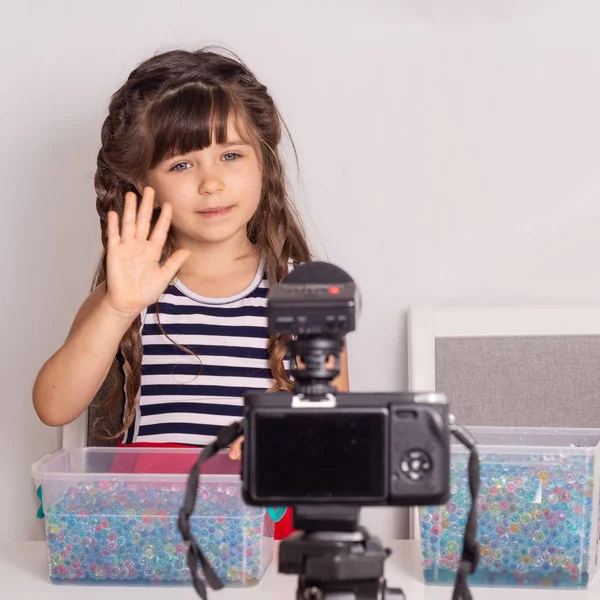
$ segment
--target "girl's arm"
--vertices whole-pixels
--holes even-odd
[[[45,424],[59,426],[69,423],[76,419],[92,401],[107,375],[123,335],[143,310],[157,300],[190,254],[190,250],[181,248],[173,253],[163,264],[159,263],[170,226],[172,207],[169,203],[163,204],[158,220],[150,234],[154,200],[154,189],[146,187],[139,205],[136,195],[130,192],[125,195],[125,205],[121,222],[115,210],[108,212],[106,270],[108,283],[99,285],[90,295],[79,310],[65,343],[43,366],[34,384],[33,401],[36,412]]]
[[[66,340],[60,349],[45,362],[36,379],[33,391],[33,405],[40,419],[47,425],[60,426],[72,422],[83,412],[92,401],[104,381],[115,358],[121,339],[133,321],[133,317],[114,310],[106,301],[106,286],[103,282],[90,294],[78,311]]]
[[[347,350],[346,345],[340,354],[340,374],[332,381],[332,385],[336,387],[339,392],[349,392],[349,376],[348,367]]]

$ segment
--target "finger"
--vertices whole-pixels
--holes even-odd
[[[190,255],[191,251],[187,249],[181,249],[176,251],[170,256],[168,258],[163,265],[162,268],[166,281],[171,281],[175,276],[181,267]]]
[[[107,217],[107,249],[109,250],[117,246],[120,242],[118,216],[115,211],[109,211]]]
[[[122,241],[133,239],[136,227],[136,208],[137,200],[136,195],[132,192],[127,192],[125,196],[125,203],[123,217],[122,221],[121,236]]]
[[[153,209],[155,193],[153,188],[146,186],[143,191],[142,199],[137,212],[136,229],[135,237],[140,240],[146,240],[148,237]]]
[[[243,436],[233,443],[230,449],[229,454],[229,458],[233,460],[239,460],[242,455],[242,450]]]
[[[170,203],[165,203],[162,207],[159,217],[150,236],[149,240],[159,246],[161,250],[165,243],[171,222],[172,206]]]

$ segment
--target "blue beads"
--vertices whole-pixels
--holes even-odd
[[[585,587],[589,580],[590,540],[596,540],[597,531],[591,532],[594,478],[592,458],[583,454],[561,454],[558,449],[555,454],[531,455],[481,455],[481,488],[477,499],[478,517],[478,536],[481,546],[481,561],[477,572],[468,579],[474,585],[505,585]],[[420,512],[424,578],[427,583],[453,583],[459,562],[463,535],[470,504],[466,455],[457,453],[452,455],[451,476],[451,501],[442,507],[421,507]]]
[[[178,512],[183,503],[185,483],[171,485],[112,481],[82,483],[67,490],[63,498],[52,507],[46,507],[46,527],[49,552],[50,577],[56,582],[135,584],[173,584],[187,582],[192,578],[187,565],[187,548],[177,527]],[[191,527],[200,547],[225,585],[250,585],[258,581],[271,561],[272,551],[272,542],[274,525],[263,509],[246,506],[243,502],[239,483],[210,483],[200,485],[195,511],[191,518]]]

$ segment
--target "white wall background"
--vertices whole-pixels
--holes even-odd
[[[158,50],[220,42],[237,51],[272,91],[296,140],[302,166],[301,205],[329,258],[350,272],[363,289],[364,309],[358,331],[350,337],[351,381],[355,390],[396,390],[406,385],[405,312],[410,303],[528,303],[597,301],[600,297],[598,259],[600,212],[600,6],[597,2],[538,0],[327,0],[287,2],[232,0],[223,3],[174,0],[73,2],[55,1],[1,2],[0,69],[0,258],[2,319],[0,429],[0,541],[42,538],[29,467],[35,460],[59,447],[60,431],[39,424],[31,405],[31,388],[38,369],[63,340],[77,308],[87,294],[100,244],[92,180],[101,126],[110,97],[137,63]],[[365,522],[378,533],[403,530],[397,512],[365,510]]]

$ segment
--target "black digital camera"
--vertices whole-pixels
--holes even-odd
[[[294,392],[250,393],[245,394],[245,436],[243,452],[243,493],[245,502],[252,505],[277,506],[322,504],[383,505],[403,505],[407,506],[441,504],[447,501],[449,494],[449,413],[445,395],[436,393],[337,393],[331,382],[339,372],[339,356],[344,344],[344,336],[355,328],[359,299],[356,285],[344,271],[328,263],[313,262],[302,265],[290,273],[283,284],[270,289],[267,311],[270,332],[289,336],[288,351],[292,364],[298,360],[304,365],[293,370],[295,388]]]
[[[408,506],[442,504],[447,501],[449,492],[449,449],[448,406],[442,394],[336,394],[333,400],[304,399],[291,393],[247,394],[245,400],[245,438],[243,456],[243,493],[246,504],[271,506],[305,504],[403,505]]]

